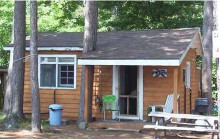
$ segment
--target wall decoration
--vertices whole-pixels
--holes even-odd
[[[167,77],[167,69],[153,69],[153,77]]]

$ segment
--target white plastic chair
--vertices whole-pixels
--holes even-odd
[[[174,98],[173,94],[171,94],[167,96],[166,101],[164,105],[150,105],[152,112],[156,112],[156,108],[163,108],[163,112],[170,113],[172,113],[173,109],[173,106]],[[152,122],[155,122],[155,118],[153,116],[152,118]],[[179,94],[177,97],[177,101],[179,98]]]

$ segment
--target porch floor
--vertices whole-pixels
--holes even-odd
[[[110,120],[103,121],[99,120],[101,121],[90,122],[88,125],[89,128],[94,129],[112,129],[127,130],[131,130],[138,131],[143,130],[143,126],[147,124],[154,124],[156,123],[149,122],[145,122],[141,120],[120,120],[122,121]]]

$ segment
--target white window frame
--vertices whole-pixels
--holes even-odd
[[[38,54],[38,71],[39,87],[41,89],[76,89],[76,76],[77,68],[76,70],[77,62],[77,56],[75,55],[56,55],[50,54],[52,55],[48,54],[49,55],[44,54],[40,54],[39,56]],[[41,64],[56,64],[56,80],[55,87],[42,87],[40,86],[41,84],[40,80],[41,70],[40,71]],[[59,86],[58,79],[59,78],[58,75],[59,77],[58,72],[59,72],[58,65],[74,65],[74,86],[72,87],[59,87],[58,84]],[[56,62],[42,63],[40,62],[42,61],[40,61],[42,57],[56,57]],[[70,62],[58,62],[58,58],[62,58],[64,57],[70,57],[74,58],[74,63]]]
[[[186,62],[186,76],[185,81],[186,83],[186,87],[189,88],[191,87],[191,82],[190,84],[191,80],[190,81],[191,73],[191,67],[190,62]]]

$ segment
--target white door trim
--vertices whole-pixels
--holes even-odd
[[[138,98],[139,96],[138,111],[139,115],[138,115],[140,120],[143,120],[143,66],[139,66],[138,69],[139,73],[138,71],[138,80],[139,78],[138,83],[138,89],[139,93],[137,94],[139,94]]]
[[[128,119],[139,120],[143,120],[143,66],[138,66],[138,91],[137,89],[138,93],[138,113],[137,117],[131,116],[120,116],[120,119]],[[112,94],[116,96],[116,97],[118,101],[118,88],[119,82],[118,84],[119,76],[119,66],[115,65],[113,65],[113,72],[112,89]],[[117,117],[116,112],[113,112],[112,115],[112,119],[118,118]]]
[[[113,72],[112,70],[113,74],[113,75],[112,79],[113,77],[112,81],[112,94],[116,96],[117,103],[118,101],[118,68],[119,68],[117,65],[113,65]],[[117,117],[116,112],[112,112],[112,119],[118,118]]]

